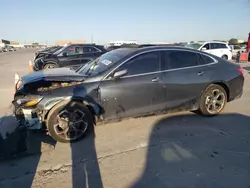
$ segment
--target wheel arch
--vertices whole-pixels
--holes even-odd
[[[49,110],[46,110],[46,112],[43,117],[43,120],[46,121],[47,121],[47,118],[49,113],[53,108],[62,103],[77,102],[79,102],[85,105],[89,110],[93,116],[94,121],[96,116],[100,116],[103,112],[103,110],[99,104],[92,102],[86,98],[78,97],[72,97],[71,99],[63,100],[54,104]]]

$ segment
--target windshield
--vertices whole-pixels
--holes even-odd
[[[109,67],[123,58],[127,55],[128,55],[129,51],[124,51],[117,50],[109,52],[108,52],[104,54],[98,58],[86,64],[76,71],[79,73],[88,76],[94,76],[107,70]]]
[[[195,49],[199,49],[200,48],[202,44],[198,43],[190,43],[192,44],[187,44],[186,47]]]
[[[65,47],[60,47],[59,50],[58,50],[53,54],[57,55],[60,54],[63,50],[67,48],[69,46],[63,46]]]
[[[56,47],[48,50],[51,52],[56,52],[63,47],[60,46],[58,47]]]

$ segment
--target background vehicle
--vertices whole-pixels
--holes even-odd
[[[35,125],[31,123],[31,128],[41,128],[41,121],[45,124],[50,135],[56,140],[62,142],[70,142],[75,141],[82,137],[91,126],[97,121],[106,121],[155,113],[162,113],[166,111],[195,110],[204,115],[211,116],[219,114],[224,108],[227,103],[242,96],[244,80],[242,68],[238,65],[212,55],[187,48],[175,47],[149,47],[147,48],[121,48],[104,54],[98,58],[86,64],[77,71],[75,71],[65,68],[34,72],[23,77],[16,85],[17,90],[13,104],[15,107],[15,115],[18,112],[23,115],[18,117],[29,122],[37,121]]]
[[[121,48],[121,46],[109,46],[108,48],[107,46],[107,51],[110,51]]]
[[[3,53],[4,52],[8,52],[15,51],[17,50],[12,46],[7,46],[6,44],[6,46],[2,48]]]
[[[107,51],[104,47],[100,45],[88,44],[70,44],[72,45],[65,46],[54,52],[43,52],[43,56],[35,59],[34,64],[34,70],[36,71],[44,69],[48,69],[62,67],[69,67],[75,69],[76,69],[80,66],[94,59],[107,52]]]
[[[242,52],[246,51],[246,49],[242,47],[241,47],[238,45],[229,45],[232,51],[232,57],[235,58],[236,58],[237,54]]]
[[[230,47],[229,47],[227,43],[222,42],[212,41],[213,42],[197,43],[191,43],[186,45],[186,47],[195,49],[209,53],[222,58],[227,60],[231,60],[232,58],[232,51]]]
[[[40,58],[49,53],[53,53],[62,48],[62,46],[52,46],[54,47],[50,47],[42,50],[37,51],[35,54],[34,60],[38,58]]]
[[[9,52],[12,51],[17,51],[15,50],[17,49],[12,46],[7,46]]]

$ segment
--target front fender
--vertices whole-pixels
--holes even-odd
[[[95,115],[101,115],[103,112],[103,110],[101,106],[97,103],[91,100],[87,97],[67,96],[69,97],[58,97],[52,98],[44,103],[41,103],[40,105],[45,112],[46,110],[46,114],[47,113],[56,105],[62,102],[69,101],[67,102],[74,101],[79,101],[83,103],[84,105],[89,106],[90,106],[93,111]]]

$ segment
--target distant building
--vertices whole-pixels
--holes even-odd
[[[113,46],[120,46],[124,44],[138,44],[137,41],[110,41],[110,45]]]
[[[56,45],[60,45],[61,46],[67,44],[85,44],[86,42],[86,40],[62,40],[58,41],[54,44]]]

